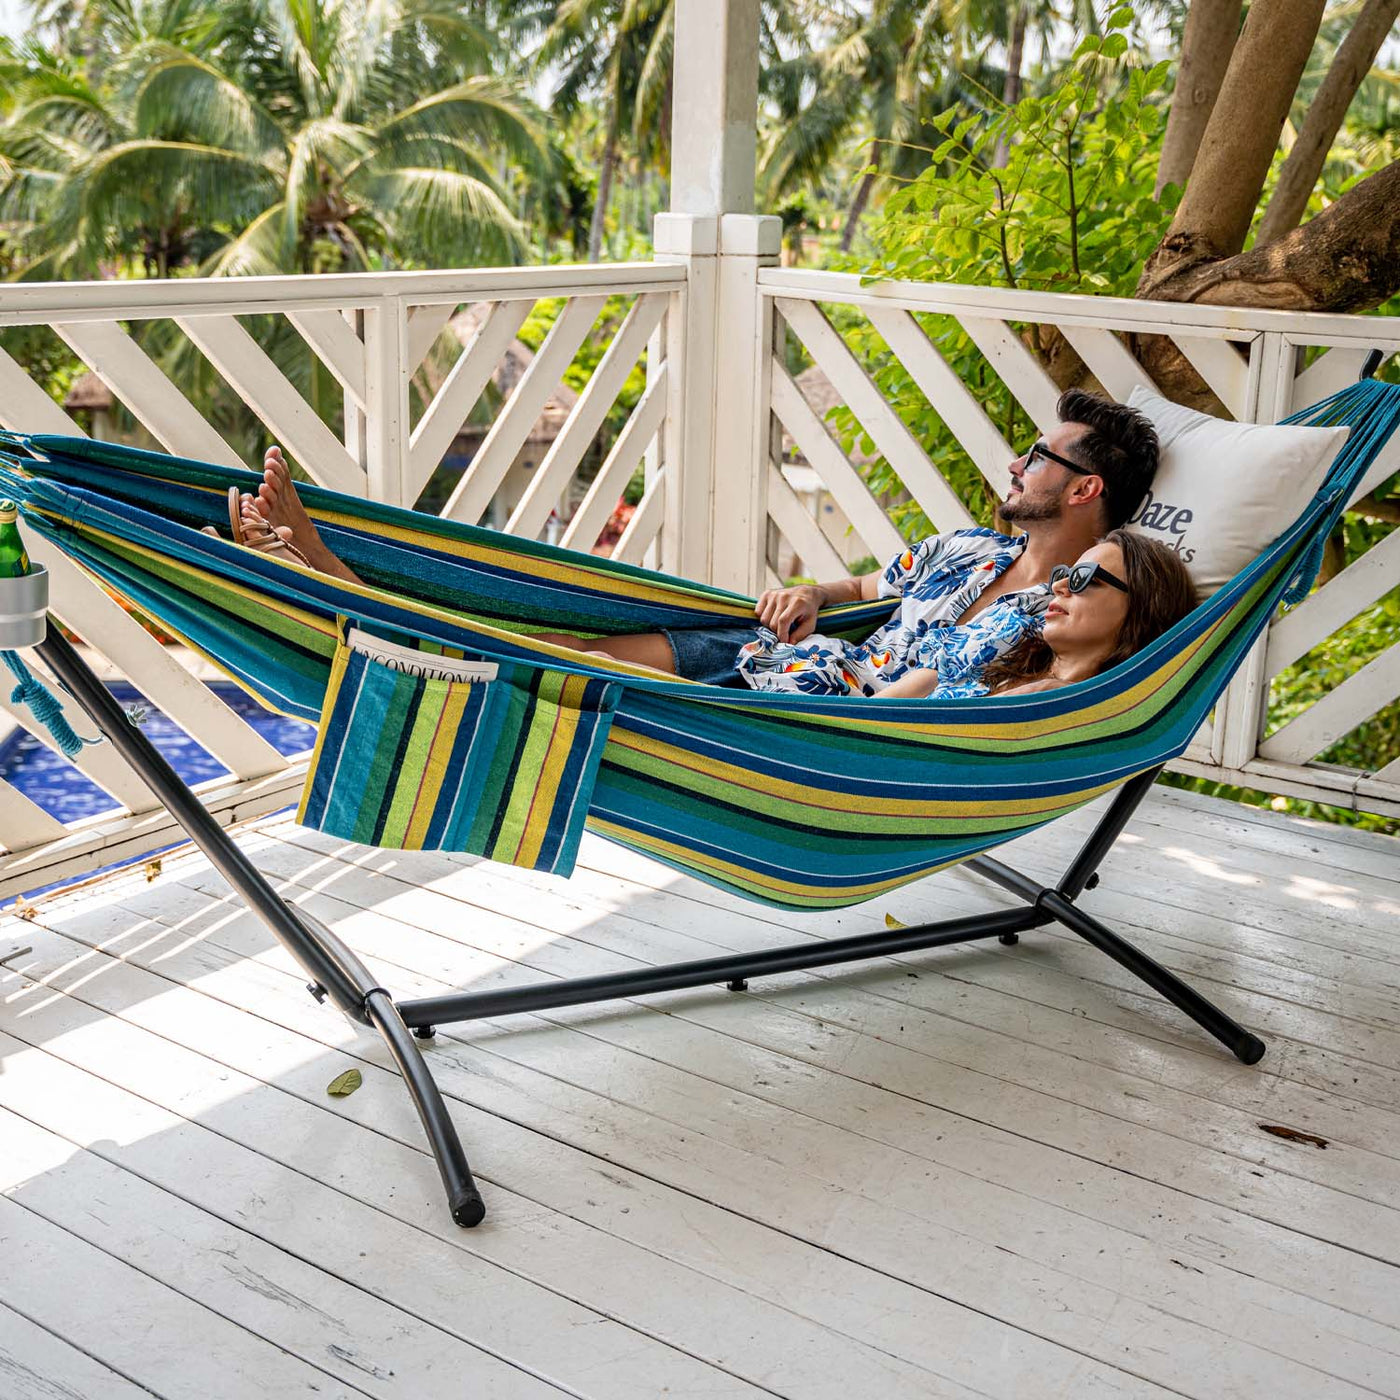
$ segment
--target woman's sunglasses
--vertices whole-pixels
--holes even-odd
[[[1043,440],[1035,441],[1024,455],[1024,473],[1028,474],[1037,470],[1046,462],[1052,462],[1065,467],[1073,473],[1087,476],[1096,474],[1063,456],[1050,450]]]
[[[1050,581],[1051,587],[1062,580],[1067,580],[1069,591],[1076,594],[1081,593],[1095,581],[1101,581],[1131,596],[1131,590],[1127,584],[1097,562],[1086,562],[1072,566],[1058,565],[1051,569]]]

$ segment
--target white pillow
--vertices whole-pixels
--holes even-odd
[[[1127,527],[1174,549],[1188,568],[1202,598],[1210,595],[1259,555],[1295,521],[1320,486],[1333,459],[1346,440],[1349,428],[1257,425],[1218,419],[1175,403],[1139,385],[1127,401],[1150,419],[1158,435],[1162,455],[1152,486]]]

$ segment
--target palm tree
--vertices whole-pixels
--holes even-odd
[[[868,155],[845,220],[840,248],[848,250],[879,176],[913,177],[927,161],[925,147],[942,139],[927,125],[933,114],[956,103],[986,114],[1020,100],[1027,45],[1036,38],[1046,53],[1057,25],[1097,31],[1092,0],[883,0],[845,1],[843,7],[827,6],[835,14],[828,42],[789,61],[781,83],[780,120],[765,155],[760,178],[769,202],[776,203],[823,176],[856,138],[868,144]]]
[[[600,256],[613,185],[625,145],[642,168],[666,167],[669,154],[675,0],[517,0],[507,8],[509,29],[532,45],[535,66],[555,74],[551,108],[565,118],[573,117],[588,101],[598,104],[602,141],[588,250],[590,261]],[[829,10],[828,0],[760,0],[760,73],[771,72],[785,60],[784,46],[804,41],[809,12]]]
[[[776,203],[822,177],[858,135],[869,145],[865,168],[847,212],[840,246],[848,249],[879,172],[902,161],[901,152],[918,137],[929,89],[942,86],[950,68],[945,11],[950,0],[875,0],[860,4],[827,5],[826,43],[788,59],[771,77],[770,86],[779,116],[762,161],[760,180],[767,202]]]
[[[149,273],[162,276],[191,265],[210,275],[359,269],[415,261],[441,266],[513,259],[525,245],[524,230],[508,207],[498,174],[499,157],[532,166],[542,161],[545,139],[516,86],[489,75],[490,38],[461,10],[409,0],[146,0],[148,21],[127,24],[131,0],[99,0],[86,6],[76,33],[120,35],[126,46],[101,65],[102,85],[92,88],[68,62],[52,56],[31,73],[0,139],[11,168],[0,187],[0,219],[19,222],[33,275],[87,275],[138,252]],[[100,14],[109,8],[117,18],[104,30]]]

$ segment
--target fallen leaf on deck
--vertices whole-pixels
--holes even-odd
[[[327,1095],[339,1097],[347,1096],[359,1088],[362,1083],[362,1073],[357,1069],[351,1069],[338,1076],[327,1086]]]
[[[1281,1125],[1261,1124],[1257,1125],[1264,1131],[1274,1136],[1290,1141],[1314,1145],[1320,1149],[1326,1149],[1329,1145],[1326,1139],[1316,1135]]]
[[[884,917],[885,926],[892,930],[904,929],[908,926],[896,918],[891,914],[887,913]]]

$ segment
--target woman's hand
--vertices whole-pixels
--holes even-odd
[[[814,630],[818,613],[828,600],[826,589],[818,585],[800,585],[765,592],[757,601],[756,614],[760,622],[777,636],[779,641],[797,643],[810,635]]]

